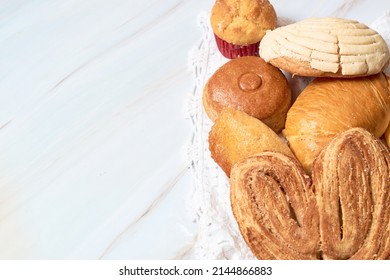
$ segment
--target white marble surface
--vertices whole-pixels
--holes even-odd
[[[167,0],[163,1],[149,0],[0,0],[0,259],[186,259],[199,229],[188,212],[189,195],[193,186],[193,176],[186,160],[186,146],[191,136],[191,125],[184,115],[184,105],[193,87],[193,76],[187,65],[188,51],[201,39],[201,31],[197,25],[197,14],[212,7],[213,0]],[[335,16],[356,19],[368,24],[390,9],[390,0],[325,0],[317,1],[301,0],[293,1],[272,1],[279,16],[295,20],[316,16]]]

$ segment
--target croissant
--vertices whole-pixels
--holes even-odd
[[[294,103],[288,112],[285,127],[283,134],[286,138],[291,149],[297,158],[302,164],[307,173],[311,174],[311,168],[314,158],[319,152],[336,134],[347,130],[354,127],[360,127],[366,129],[377,137],[383,135],[390,121],[390,93],[388,81],[384,73],[361,78],[341,79],[343,78],[317,78],[307,86]]]

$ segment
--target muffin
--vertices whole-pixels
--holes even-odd
[[[229,107],[246,113],[262,121],[278,134],[283,128],[285,123],[287,112],[291,105],[291,91],[288,82],[286,78],[279,69],[267,63],[259,57],[253,56],[246,56],[233,59],[221,66],[209,79],[204,87],[202,99],[205,111],[210,119],[214,121],[223,109]]]
[[[212,8],[210,19],[211,25],[216,41],[219,50],[223,56],[229,59],[243,56],[254,55],[258,56],[259,48],[259,43],[267,30],[276,28],[277,17],[273,6],[266,0],[217,0]]]

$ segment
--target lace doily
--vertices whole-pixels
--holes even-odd
[[[256,259],[243,240],[231,210],[229,194],[229,184],[227,176],[212,159],[208,147],[208,136],[212,123],[208,118],[203,108],[202,101],[203,88],[209,77],[221,66],[228,61],[218,51],[209,22],[209,16],[208,12],[202,12],[198,17],[198,22],[203,34],[202,38],[198,45],[191,50],[189,56],[189,63],[195,78],[195,85],[190,95],[186,110],[186,116],[191,122],[193,130],[188,149],[188,155],[189,165],[194,175],[194,190],[189,199],[190,209],[199,228],[198,234],[189,255],[194,259],[208,259],[212,260],[225,259]],[[384,37],[388,45],[390,45],[390,15],[386,14],[379,18],[370,26]],[[299,77],[292,78],[289,74],[285,74],[291,85],[294,100],[311,79]],[[283,19],[283,22],[279,21],[279,25],[284,25],[293,21]],[[389,66],[385,72],[390,73]]]

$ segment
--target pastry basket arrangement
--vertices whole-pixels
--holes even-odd
[[[348,259],[390,259],[390,78],[383,72],[389,64],[390,55],[387,43],[377,31],[358,21],[340,18],[311,18],[277,27],[277,12],[268,1],[238,1],[216,0],[210,13],[203,14],[201,21],[206,35],[192,61],[197,79],[190,112],[195,131],[190,157],[196,177],[196,190],[191,198],[196,206],[196,218],[200,228],[194,257],[216,259]]]

